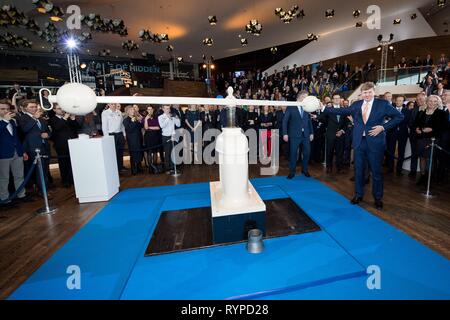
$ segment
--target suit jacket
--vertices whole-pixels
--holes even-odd
[[[286,110],[283,120],[282,127],[282,134],[287,135],[291,138],[296,138],[309,137],[313,132],[313,128],[311,118],[309,113],[304,111],[302,118],[300,112],[296,106],[289,106]]]
[[[126,117],[123,122],[124,128],[125,126],[127,145],[128,143],[128,148],[130,152],[137,152],[141,151],[143,142],[142,134],[142,130],[143,124],[139,121],[135,121],[133,122],[130,117]]]
[[[76,137],[76,132],[77,132],[80,127],[77,121],[69,119],[65,120],[61,119],[56,116],[49,119],[49,125],[52,131],[52,140],[54,144],[55,149],[58,155],[69,155],[68,140]]]
[[[242,119],[245,117],[244,110],[241,109],[236,107],[235,114],[235,126],[243,128],[243,125],[245,121]],[[227,109],[229,108],[223,108],[220,112],[220,128],[228,127],[227,126],[227,115],[228,117]]]
[[[394,135],[397,137],[401,137],[405,138],[408,137],[409,133],[409,126],[410,118],[412,113],[406,106],[402,106],[401,113],[404,117],[399,124],[394,127],[387,132]]]
[[[347,128],[349,120],[346,116],[340,116],[338,122],[337,116],[336,114],[332,114],[323,112],[325,113],[321,113],[318,119],[322,123],[326,124],[326,137],[328,140],[332,140],[336,139],[336,133],[341,130],[347,131]]]
[[[217,115],[215,111],[213,111],[209,110],[209,117],[206,116],[206,112],[204,111],[203,110],[200,114],[200,120],[202,121],[202,125],[203,131],[205,131],[212,128],[216,128],[217,126]]]
[[[40,134],[45,133],[50,134],[48,127],[45,121],[41,119],[36,120],[27,114],[23,114],[19,119],[19,125],[24,133],[25,137],[23,143],[24,151],[29,154],[34,155],[37,148],[41,149],[41,154],[49,154],[49,144],[47,140],[42,138]],[[41,124],[39,128],[38,122]]]
[[[353,136],[352,143],[354,149],[360,146],[364,132],[366,137],[368,145],[370,149],[384,149],[386,144],[386,131],[398,125],[404,118],[403,114],[399,113],[388,101],[380,99],[374,99],[371,111],[366,124],[364,124],[362,116],[362,107],[365,100],[360,100],[353,103],[350,107],[337,109],[333,108],[325,108],[325,112],[333,114],[338,114],[346,116],[351,115],[354,121]],[[383,126],[385,130],[376,136],[373,137],[368,134],[371,128],[378,125]],[[391,119],[385,123],[385,119],[387,117]]]
[[[18,133],[18,129],[15,121],[11,119],[9,123],[12,125],[13,132],[12,136],[7,128],[8,123],[0,119],[0,159],[6,159],[13,158],[15,151],[20,158],[23,154],[23,147],[20,141]]]

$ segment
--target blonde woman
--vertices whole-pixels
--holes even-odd
[[[135,175],[141,171],[140,164],[143,155],[142,148],[142,124],[140,120],[139,122],[139,117],[134,106],[128,105],[125,110],[127,117],[124,119],[123,124],[125,128],[126,136],[130,158],[131,171],[132,175]]]

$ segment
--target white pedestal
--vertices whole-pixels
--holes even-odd
[[[118,193],[120,184],[116,159],[115,145],[113,136],[106,136],[101,138],[81,139],[74,139],[68,140],[76,195],[80,203],[104,201],[110,200],[114,195]]]

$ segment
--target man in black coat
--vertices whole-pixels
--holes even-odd
[[[345,143],[345,136],[348,125],[349,119],[345,116],[341,116],[329,113],[321,113],[318,120],[326,125],[326,172],[331,174],[333,165],[333,161],[334,155],[336,158],[336,163],[337,173],[341,172],[343,168],[343,155]],[[340,104],[341,100],[340,95],[334,94],[332,100],[333,108],[341,108]]]
[[[53,110],[55,115],[49,119],[49,123],[52,133],[52,140],[54,143],[54,147],[58,157],[58,164],[62,183],[64,187],[70,187],[73,183],[73,179],[70,156],[68,142],[68,140],[76,137],[76,133],[80,127],[79,123],[76,120],[75,116],[64,112],[58,104],[54,104]]]

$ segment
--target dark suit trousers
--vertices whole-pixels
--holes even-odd
[[[123,169],[124,168],[123,163],[124,148],[125,144],[125,140],[124,136],[122,132],[118,132],[120,133],[111,133],[109,134],[114,136],[114,138],[116,151],[116,155],[118,168],[119,171]]]
[[[71,164],[70,156],[67,154],[59,154],[58,152],[58,164],[62,182],[64,184],[72,184],[73,180]]]
[[[174,170],[174,164],[172,160],[172,152],[174,144],[173,144],[171,136],[162,136],[162,139],[164,151],[164,167],[165,171]]]
[[[332,168],[333,166],[333,161],[334,155],[336,158],[336,165],[337,169],[342,169],[343,167],[343,156],[345,141],[345,136],[338,137],[331,139],[328,138],[326,143],[327,151],[326,156],[327,154],[326,164],[327,168]]]
[[[387,136],[387,162],[389,170],[393,170],[394,166],[394,157],[396,148],[398,148],[398,159],[396,167],[396,171],[398,172],[402,170],[405,154],[405,150],[408,136],[402,136],[392,133]]]
[[[289,169],[290,173],[295,174],[296,170],[296,166],[299,155],[302,159],[302,171],[307,172],[308,170],[308,164],[310,156],[310,142],[309,137],[293,138],[289,137]]]
[[[410,141],[411,151],[410,170],[412,172],[417,172],[418,162],[418,154],[417,156],[418,148],[418,141],[415,133],[413,132],[411,132],[409,137]]]
[[[367,140],[364,136],[359,146],[354,150],[355,152],[355,190],[356,196],[363,197],[364,195],[364,187],[365,173],[367,162],[369,166],[372,173],[372,192],[374,199],[382,199],[383,195],[383,179],[381,169],[382,171],[382,163],[384,155],[384,149],[372,150],[368,147]]]

